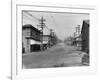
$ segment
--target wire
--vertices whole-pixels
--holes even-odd
[[[29,15],[35,19],[39,21],[39,19],[30,13],[26,11],[23,12],[25,12]]]
[[[27,11],[23,11],[25,12],[30,16],[39,21],[41,20],[39,19]],[[50,30],[45,24],[45,28],[49,30],[50,32]]]
[[[31,20],[34,20],[27,15],[23,14],[23,16],[27,17],[32,23],[33,21]]]
[[[55,26],[59,26],[56,24],[56,22],[53,16],[51,14],[51,18],[52,18],[55,25]]]

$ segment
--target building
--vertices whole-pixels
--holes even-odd
[[[48,43],[48,42],[50,39],[50,35],[43,35],[43,43]]]
[[[85,53],[89,53],[89,20],[84,20],[82,26],[81,34],[82,42],[82,51],[87,52]]]
[[[24,53],[28,53],[36,50],[36,49],[40,49],[40,45],[36,45],[39,44],[40,44],[41,40],[41,34],[40,30],[39,30],[31,25],[29,24],[25,24],[27,25],[22,26],[22,50]]]
[[[81,50],[82,49],[82,45],[81,41],[82,43],[81,37],[81,33],[80,35],[76,37],[73,39],[73,43],[77,48],[77,50]]]
[[[50,35],[43,35],[43,48],[44,50],[48,48],[49,47]]]
[[[73,45],[75,46],[77,50],[81,50],[81,32],[80,25],[76,26],[78,27],[75,27],[76,30],[73,35],[72,44]]]
[[[49,46],[50,47],[56,44],[57,42],[57,38],[54,34],[54,36],[50,35],[43,35],[43,46],[46,50]]]

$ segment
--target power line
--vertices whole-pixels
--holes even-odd
[[[27,11],[23,11],[25,12],[29,15],[35,19],[39,21],[39,19],[32,14]]]
[[[59,26],[56,24],[56,22],[53,16],[51,14],[51,18],[52,18],[55,25],[55,26]]]
[[[45,28],[47,28],[50,32],[50,30],[46,25]]]
[[[37,20],[38,21],[42,20],[40,19],[39,19],[32,14],[27,11],[23,11],[25,12],[30,16]],[[50,32],[50,30],[45,24],[45,28],[47,28]],[[38,24],[37,26],[39,26]]]
[[[40,27],[41,32],[40,36],[41,34],[41,51],[43,51],[43,30],[45,26],[45,22],[44,22],[45,20],[42,15],[41,19],[39,19],[40,22],[38,26]]]
[[[24,15],[23,13],[23,16],[27,17],[32,23],[33,21],[31,20],[34,20],[27,15]],[[35,22],[36,22],[36,21],[35,20]]]
[[[30,13],[26,11],[25,10],[26,13],[34,18],[39,21],[41,20],[39,19]],[[46,27],[49,31],[50,29],[46,26],[45,24],[45,29]]]

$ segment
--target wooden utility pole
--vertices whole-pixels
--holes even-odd
[[[79,24],[76,28],[76,36],[78,37],[80,34],[80,26]]]
[[[80,26],[79,24],[77,28],[78,30],[78,35],[80,35]]]
[[[43,17],[43,15],[39,21],[40,21],[40,22],[38,26],[40,26],[41,30],[40,28],[41,34],[40,33],[41,37],[41,48],[40,46],[42,52],[43,50],[43,30],[45,26],[46,26],[44,22],[45,20]]]

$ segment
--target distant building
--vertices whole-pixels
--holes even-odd
[[[45,46],[50,47],[56,44],[57,42],[57,37],[54,35],[43,35],[43,42],[44,48]]]
[[[28,53],[33,51],[38,48],[37,47],[40,48],[37,46],[34,47],[35,44],[40,44],[41,41],[41,35],[40,35],[42,33],[40,32],[41,31],[29,24],[26,24],[26,25],[22,26],[22,46],[23,48],[22,48],[24,53]],[[36,47],[36,48],[35,48]]]
[[[76,47],[77,45],[77,50],[81,50],[82,48],[82,43],[81,45],[82,40],[81,39],[81,35],[78,36],[74,38],[74,43],[73,43]]]
[[[50,35],[43,35],[43,50],[45,50],[49,47]]]
[[[82,42],[82,51],[89,53],[89,20],[84,20],[82,26],[81,34]]]
[[[43,35],[43,43],[47,43],[46,44],[48,43],[50,39],[50,35]]]
[[[72,41],[72,45],[76,46],[76,47],[77,50],[81,50],[81,31],[80,26],[79,24],[76,28],[76,32],[75,30],[74,35]]]

